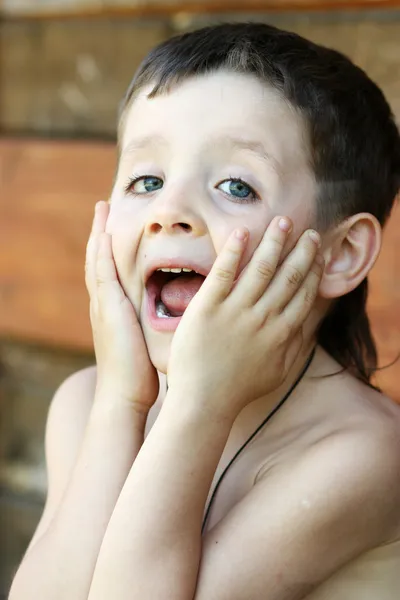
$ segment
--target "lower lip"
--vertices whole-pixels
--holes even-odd
[[[149,286],[146,291],[147,301],[147,313],[149,322],[152,328],[155,330],[164,332],[168,331],[175,331],[182,317],[166,317],[162,318],[157,316],[155,310],[156,290]]]

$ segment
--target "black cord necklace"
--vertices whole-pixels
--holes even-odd
[[[203,534],[209,513],[214,499],[221,482],[232,464],[243,450],[262,428],[276,413],[283,405],[298,385],[306,373],[315,355],[316,348],[314,347],[303,368],[299,375],[288,391],[273,410],[272,410],[254,432],[237,452],[228,464],[221,475],[211,497],[203,522],[202,529],[202,534]]]

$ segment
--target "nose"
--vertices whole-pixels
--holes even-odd
[[[192,235],[199,237],[205,233],[205,225],[201,216],[195,211],[185,204],[177,202],[169,204],[166,202],[157,206],[153,206],[150,214],[149,214],[144,233],[148,236],[153,236],[162,232],[171,235]]]

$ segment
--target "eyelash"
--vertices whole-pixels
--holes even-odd
[[[226,179],[218,183],[218,186],[225,182],[229,181],[241,183],[250,189],[250,194],[248,198],[239,199],[237,200],[232,200],[233,202],[246,204],[247,203],[254,203],[260,201],[260,199],[258,195],[252,187],[240,177],[235,177],[231,176]],[[134,175],[130,177],[128,182],[124,189],[125,194],[129,194],[135,197],[142,195],[133,191],[131,187],[140,180],[152,177],[154,176],[147,174],[138,176],[140,175]],[[235,197],[231,195],[225,194],[231,199]]]
[[[260,198],[253,188],[245,181],[239,177],[229,176],[228,178],[222,181],[217,185],[230,181],[243,184],[245,186],[250,189],[250,195],[246,198],[239,200],[233,202],[240,203],[252,203],[259,202]],[[228,194],[229,198],[233,198],[235,197]]]
[[[128,182],[124,189],[125,194],[130,194],[134,196],[136,196],[141,195],[135,192],[131,189],[135,183],[141,179],[144,179],[148,177],[151,177],[151,175],[144,175],[138,176],[140,175],[133,174],[133,176],[129,178]]]

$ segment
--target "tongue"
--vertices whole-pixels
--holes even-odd
[[[173,316],[181,316],[194,296],[198,291],[204,281],[204,277],[200,275],[181,275],[166,283],[161,290],[161,300],[169,312]]]

